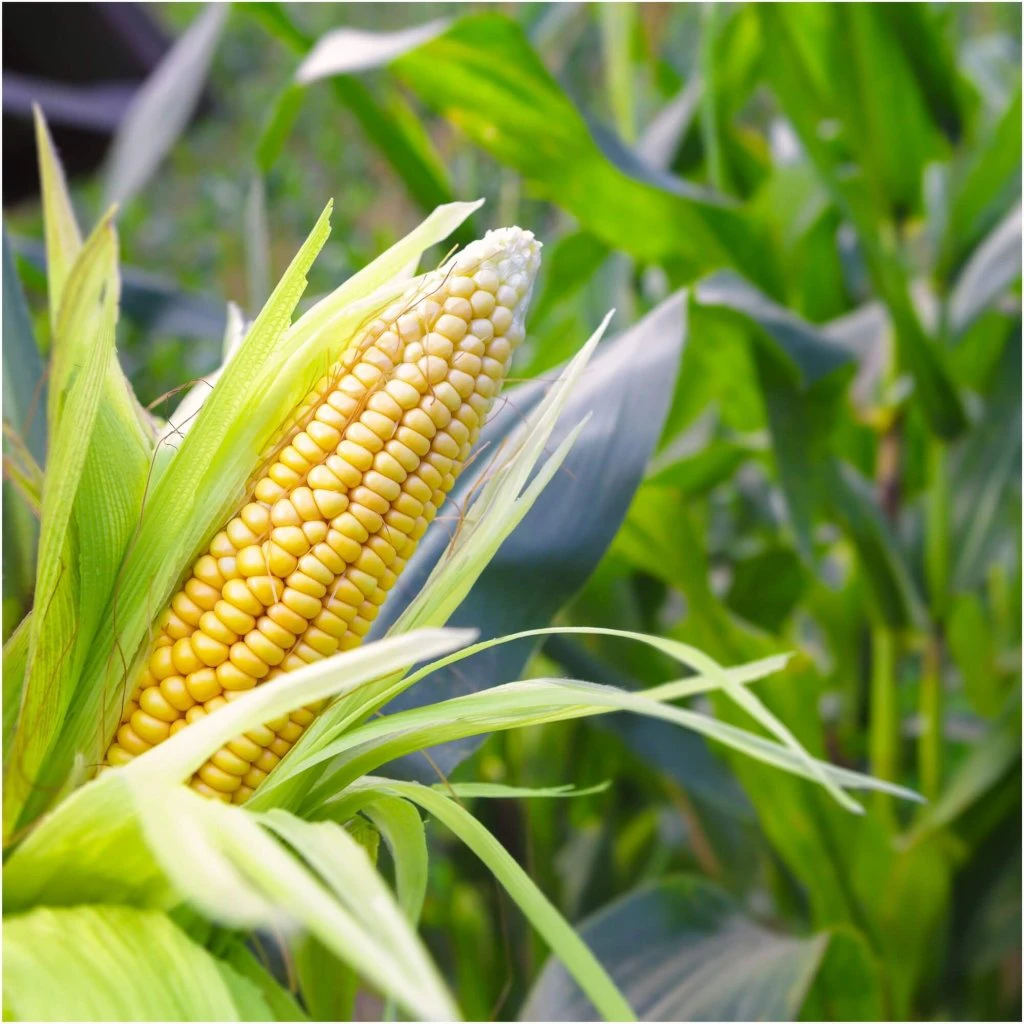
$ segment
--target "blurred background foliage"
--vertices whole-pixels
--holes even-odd
[[[68,159],[84,134],[115,140],[100,170],[73,178],[75,200],[89,221],[117,197],[125,278],[120,354],[141,399],[168,413],[167,393],[219,364],[228,299],[253,316],[327,199],[335,196],[334,232],[311,276],[309,295],[324,293],[447,199],[488,198],[471,230],[516,222],[545,241],[545,266],[515,376],[546,381],[614,305],[620,330],[684,286],[688,333],[664,421],[639,389],[604,415],[602,429],[660,438],[640,482],[603,468],[596,448],[574,486],[571,532],[552,501],[526,521],[465,614],[486,632],[556,621],[652,631],[694,644],[726,664],[791,650],[790,667],[758,690],[813,753],[914,787],[929,799],[921,808],[874,798],[861,818],[846,814],[813,787],[648,719],[600,718],[499,735],[402,770],[527,786],[614,781],[612,788],[572,799],[478,800],[475,809],[593,945],[637,1008],[650,1019],[1020,1019],[1021,227],[1021,8],[1007,4],[887,5],[239,4],[216,11],[194,4],[141,6],[165,42],[140,93],[99,129],[102,70],[52,72],[43,106]],[[469,854],[437,838],[425,929],[468,1018],[585,1018],[589,1007]],[[533,673],[570,675],[629,687],[666,680],[672,669],[649,650],[599,638],[560,637],[518,656]],[[5,297],[16,267],[41,339],[46,337],[38,205],[5,199]],[[31,422],[39,353],[16,349],[4,301],[4,391],[8,478],[23,443],[37,456]],[[5,482],[4,636],[29,605],[32,511]],[[14,88],[37,89],[47,70],[16,50],[8,11],[4,59],[5,125],[26,116]],[[431,697],[514,679],[519,665],[469,662],[461,676],[430,681]]]

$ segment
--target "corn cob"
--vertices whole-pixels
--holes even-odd
[[[120,766],[252,688],[309,663],[357,646],[369,631],[378,611],[466,462],[508,370],[511,354],[524,336],[523,322],[539,260],[539,245],[530,233],[513,227],[489,233],[441,268],[371,323],[306,400],[304,424],[268,462],[244,506],[215,537],[157,623],[158,631],[106,758],[107,766]],[[202,766],[189,784],[202,794],[242,804],[312,722],[319,708],[312,705],[234,739]]]

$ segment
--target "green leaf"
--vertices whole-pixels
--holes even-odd
[[[964,694],[972,707],[981,715],[994,716],[1000,709],[1008,680],[1000,672],[997,665],[997,645],[989,615],[981,598],[976,593],[968,592],[953,598],[946,620],[946,638],[951,656],[961,673]]]
[[[886,12],[888,28],[902,41],[904,57],[909,62],[933,121],[950,139],[956,141],[964,131],[964,122],[971,99],[955,46],[958,41],[955,19],[943,16],[952,13],[933,8],[901,5],[899,9]]]
[[[220,958],[242,977],[256,986],[272,1013],[272,1019],[282,1021],[305,1021],[309,1018],[292,994],[282,986],[256,958],[250,950],[240,942],[234,942],[224,951],[220,953]]]
[[[346,831],[333,823],[311,824],[278,811],[266,817],[199,796],[187,787],[135,779],[136,803],[150,847],[180,896],[212,920],[230,926],[275,931],[300,925],[416,1019],[453,1019],[457,1011],[420,943],[369,860],[365,849]],[[272,833],[287,837],[287,846]]]
[[[779,546],[773,546],[750,557],[736,559],[732,567],[733,575],[724,603],[738,615],[772,633],[778,633],[800,598],[806,581],[799,560],[792,550]]]
[[[448,20],[441,19],[410,28],[386,32],[370,32],[348,27],[335,29],[318,39],[295,73],[296,81],[306,85],[326,78],[364,71],[381,66],[437,36],[447,28]]]
[[[774,354],[788,366],[795,381],[803,389],[807,389],[837,370],[855,361],[851,352],[821,332],[818,328],[794,315],[734,272],[722,271],[703,279],[694,289],[694,300],[702,306],[720,309],[737,314],[758,327]]]
[[[938,800],[925,810],[911,833],[911,840],[920,841],[937,831],[955,825],[958,820],[979,803],[1011,772],[1019,770],[1021,751],[1019,714],[1007,713],[994,723],[955,772]]]
[[[796,8],[770,5],[758,8],[766,43],[777,56],[766,65],[770,82],[815,167],[856,230],[874,288],[890,310],[901,364],[914,378],[917,397],[934,433],[943,438],[952,439],[966,427],[965,411],[939,351],[922,326],[911,297],[907,275],[895,246],[892,230],[883,220],[877,203],[887,198],[903,203],[915,201],[910,193],[924,168],[905,156],[900,121],[890,115],[920,103],[911,89],[901,101],[894,101],[888,92],[904,75],[903,58],[897,54],[893,81],[879,84],[880,76],[870,74],[863,49],[874,33],[887,54],[898,44],[880,21],[885,16],[869,5],[811,8],[812,17],[798,17]],[[829,123],[837,116],[837,102],[847,105],[845,126],[852,136],[842,142],[859,146],[858,155],[868,163],[872,175],[848,173],[843,146],[830,145]],[[826,65],[829,47],[839,47],[849,36],[857,62],[838,54],[834,63],[850,81],[831,91],[834,76]],[[910,147],[923,143],[917,159],[925,159],[927,149],[922,140],[934,133],[923,128],[916,114],[910,113]],[[887,195],[869,194],[868,187],[880,185],[888,174]],[[842,27],[830,25],[830,19],[848,19]],[[863,92],[868,96],[862,109],[857,103]]]
[[[825,378],[808,390],[797,388],[778,359],[758,348],[753,354],[768,419],[776,467],[797,547],[806,562],[810,563],[813,555],[813,527],[815,515],[826,493],[827,459],[843,392],[849,378],[849,373],[839,373]]]
[[[41,196],[45,214],[44,223],[48,271],[47,276],[48,295],[51,330],[56,330],[64,289],[73,264],[82,247],[82,239],[72,206],[63,170],[57,155],[44,118],[39,108],[34,107],[35,133],[39,164]]]
[[[333,1022],[353,1020],[355,1016],[355,1000],[360,982],[359,975],[318,939],[308,933],[295,938],[291,948],[303,1002],[312,1020]]]
[[[330,85],[335,97],[354,115],[368,139],[425,211],[453,201],[453,193],[442,161],[423,132],[411,130],[404,119],[393,115],[357,77],[343,75],[331,78]],[[300,28],[283,3],[244,3],[242,7],[294,53],[305,55],[315,46],[315,39]],[[276,134],[278,138],[288,128],[291,115],[282,110]],[[458,240],[464,243],[472,239],[473,231],[468,225],[457,233]],[[288,99],[280,101],[284,107],[300,101],[293,93]],[[274,152],[269,145],[263,152],[265,158]]]
[[[911,791],[814,760],[795,738],[743,685],[779,668],[786,659],[770,658],[726,671],[690,645],[652,635],[595,627],[551,627],[483,642],[460,650],[400,681],[404,690],[438,669],[492,647],[527,637],[554,633],[613,636],[644,643],[692,669],[700,671],[700,675],[633,693],[572,679],[541,678],[507,684],[378,718],[344,731],[336,730],[277,770],[278,783],[329,760],[330,771],[308,798],[307,807],[316,807],[390,759],[419,750],[429,744],[482,733],[623,710],[672,722],[714,739],[757,760],[817,781],[847,810],[861,810],[843,791],[841,787],[879,789],[911,799],[918,799]],[[719,689],[782,743],[778,743],[689,710],[665,706],[664,702]],[[257,806],[272,800],[273,787],[264,786],[253,800]]]
[[[908,48],[905,37],[897,28],[907,29],[884,6],[860,3],[826,8],[830,17],[831,97],[844,129],[843,142],[856,152],[867,188],[874,192],[876,203],[901,214],[919,207],[923,172],[927,163],[942,156],[945,148],[908,53],[927,44],[917,38]],[[786,12],[794,26],[800,23],[795,11]],[[876,73],[879,66],[886,69],[885,74]]]
[[[711,440],[700,450],[694,453],[686,437],[682,437],[678,445],[674,444],[657,455],[652,461],[646,483],[654,487],[670,488],[683,495],[695,498],[703,495],[734,476],[739,467],[749,460],[763,458],[765,445],[745,441]]]
[[[255,160],[258,171],[265,176],[274,167],[284,150],[285,145],[304,102],[306,91],[305,87],[297,83],[291,83],[278,94],[266,120],[256,147]]]
[[[417,804],[455,833],[484,863],[506,890],[601,1013],[609,1020],[635,1020],[633,1010],[587,947],[515,860],[486,828],[462,807],[442,794],[418,784],[384,779],[367,778],[357,785],[408,799]]]
[[[488,13],[460,18],[447,32],[394,61],[392,67],[427,103],[457,125],[472,141],[524,176],[544,195],[574,215],[582,226],[606,244],[646,262],[668,262],[680,268],[682,279],[716,267],[734,265],[763,286],[770,288],[773,274],[751,224],[737,209],[676,179],[644,167],[636,156],[612,139],[601,139],[614,157],[608,157],[575,107],[543,66],[518,25],[502,15]]]
[[[364,851],[345,829],[332,822],[311,823],[280,810],[272,810],[262,817],[266,825],[292,846],[321,877],[337,897],[367,929],[394,949],[411,986],[430,996],[422,1004],[442,1008],[446,1017],[457,1016],[442,980],[415,930],[425,891],[425,841],[422,845],[422,861],[415,869],[422,877],[399,876],[406,902],[400,908]],[[407,829],[409,822],[393,816],[394,803],[384,803],[384,820]],[[414,809],[401,802],[415,817],[418,824],[419,818]],[[413,885],[412,891],[405,887],[410,881]]]
[[[964,259],[998,223],[1021,196],[1022,96],[1018,69],[1015,93],[998,122],[975,152],[969,165],[958,181],[951,201],[948,225],[942,257],[942,269],[948,274],[962,263]]]
[[[883,1020],[886,1015],[885,978],[877,959],[861,933],[851,928],[835,928],[824,934],[828,944],[816,974],[802,1005],[800,1019],[805,1021],[824,1020],[834,1021]]]
[[[800,551],[809,560],[812,550],[812,522],[822,488],[820,468],[840,406],[840,398],[854,361],[851,352],[781,307],[732,272],[722,272],[700,282],[694,293],[699,304],[742,318],[754,328],[754,360],[771,433],[777,470]]]
[[[28,464],[28,460],[16,458],[21,448],[37,464],[44,463],[46,447],[46,385],[40,353],[18,277],[8,236],[5,227],[3,233],[3,384],[5,477],[3,488],[4,498],[3,535],[5,553],[3,577],[3,632],[5,640],[29,608],[34,587],[38,525],[30,503],[15,489],[13,479],[18,465]]]
[[[1021,207],[1019,203],[985,238],[971,256],[957,278],[949,298],[947,314],[950,334],[955,338],[963,334],[980,315],[1000,298],[1021,275]]]
[[[49,497],[49,513],[44,492],[42,534],[47,537],[52,516],[55,535],[69,527],[61,525],[70,510],[72,527],[62,545],[54,610],[59,617],[73,609],[72,628],[55,632],[43,640],[41,665],[35,667],[30,654],[28,707],[31,720],[40,699],[49,704],[55,717],[34,741],[40,746],[52,740],[48,730],[57,727],[79,682],[78,675],[108,602],[115,593],[125,549],[136,530],[149,475],[152,446],[148,416],[141,410],[117,360],[113,342],[120,288],[117,266],[117,242],[108,219],[103,221],[82,249],[60,166],[41,115],[36,118],[47,242],[51,310],[56,305],[47,409],[52,474],[59,473],[52,460],[61,437],[85,461],[67,480],[45,484],[59,489],[59,497]],[[101,378],[86,401],[90,410],[80,422],[64,408],[81,367],[94,365]],[[42,587],[42,570],[53,571],[52,562],[44,562],[41,548],[37,598],[48,600]],[[37,629],[44,629],[46,614],[36,616]],[[53,694],[49,698],[30,691],[34,688]],[[32,773],[36,766],[26,763],[23,770]],[[56,779],[38,787],[56,786]]]
[[[454,782],[438,783],[434,788],[460,799],[475,799],[479,798],[498,799],[517,799],[574,798],[606,792],[611,787],[611,782],[607,781],[587,788],[578,788],[570,784],[546,787],[519,787],[495,783],[473,782]]]
[[[9,857],[3,868],[3,897],[6,913],[25,911],[37,905],[74,905],[84,903],[120,903],[143,907],[169,909],[177,900],[154,855],[146,845],[127,778],[115,772],[109,772],[74,791],[53,813],[41,820]]]
[[[1021,440],[1016,430],[1007,432],[1007,425],[1019,421],[1021,414],[1021,329],[1019,319],[1006,330],[1000,357],[988,375],[983,416],[971,432],[951,455],[953,589],[963,591],[976,587],[985,577],[999,544],[1019,535],[1019,486],[1013,487],[1014,480],[1019,481]]]
[[[3,918],[4,959],[3,998],[5,1018],[14,1020],[153,1021],[180,1020],[275,1020],[259,989],[224,961],[219,961],[189,939],[162,913],[115,906],[81,906],[62,909],[37,909],[25,914]]]
[[[363,812],[379,832],[390,852],[395,872],[395,884],[398,900],[408,920],[414,928],[418,925],[426,895],[428,875],[428,853],[423,823],[418,812],[407,801],[382,797],[363,808]]]
[[[636,140],[636,102],[634,94],[634,75],[632,50],[637,21],[635,8],[625,4],[600,5],[596,12],[601,35],[605,84],[616,130],[621,138],[632,145]]]
[[[924,602],[904,560],[903,553],[883,515],[870,486],[852,467],[844,463],[832,463],[828,469],[829,491],[835,512],[859,555],[861,569],[868,583],[874,608],[881,621],[895,630],[923,622]]]
[[[212,4],[207,6],[168,52],[135,95],[111,143],[104,174],[105,204],[126,204],[144,188],[188,124],[201,95],[212,59],[230,10],[229,4]]]
[[[2,691],[3,702],[2,735],[4,766],[5,772],[8,755],[11,749],[11,742],[20,712],[31,632],[31,612],[20,623],[5,643],[3,649]]]
[[[114,358],[114,328],[117,312],[117,244],[112,226],[105,220],[90,238],[70,274],[62,303],[51,377],[49,470],[44,486],[36,590],[37,613],[32,619],[22,711],[8,763],[18,767],[6,775],[4,810],[5,835],[10,835],[25,800],[41,782],[39,771],[47,748],[62,725],[77,682],[69,654],[79,633],[81,588],[78,547],[72,525],[79,488],[94,444],[94,431],[101,417],[102,385]]]
[[[777,934],[749,919],[724,891],[701,878],[678,876],[641,886],[583,921],[579,932],[618,983],[642,1020],[706,1020],[733,1021],[798,1019],[807,999],[820,1000],[825,983],[832,982],[829,1006],[839,1014],[822,1019],[858,1019],[857,1010],[865,1006],[881,1014],[881,986],[877,966],[861,950],[856,961],[842,945],[856,940],[823,933],[803,939]],[[595,1020],[594,1008],[555,960],[548,961],[530,992],[520,1017],[525,1020]],[[833,983],[844,984],[845,992],[837,992]]]

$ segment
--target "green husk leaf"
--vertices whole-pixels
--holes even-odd
[[[93,443],[103,394],[102,385],[114,356],[114,325],[116,320],[118,288],[116,235],[108,219],[103,221],[87,242],[68,279],[58,324],[54,371],[51,380],[51,429],[48,471],[44,486],[36,588],[36,611],[32,620],[21,712],[9,759],[4,799],[4,834],[10,836],[24,803],[40,783],[52,780],[39,771],[47,750],[62,725],[76,686],[71,661],[73,648],[81,628],[78,602],[85,591],[81,589],[78,545],[72,527],[77,496]],[[65,338],[69,347],[59,366],[57,358]]]
[[[162,913],[118,906],[81,906],[61,909],[41,908],[3,920],[4,953],[3,1003],[5,1019],[102,1021],[109,1020],[163,1021],[168,1020],[205,1020],[230,1021],[275,1019],[257,986],[191,940]]]
[[[33,109],[36,140],[39,163],[47,262],[47,282],[51,329],[56,330],[63,292],[73,264],[82,247],[82,238],[72,207],[62,166],[58,158],[44,116],[36,105]]]
[[[280,813],[260,818],[247,810],[204,798],[185,787],[136,780],[139,812],[150,844],[178,892],[206,916],[227,926],[281,930],[302,926],[389,997],[394,998],[413,1019],[457,1019],[457,1011],[416,938],[359,844],[336,825],[313,825]],[[290,853],[263,825],[287,837]],[[371,900],[357,910],[352,906],[367,894],[369,884]],[[302,862],[304,859],[323,879],[318,879]]]

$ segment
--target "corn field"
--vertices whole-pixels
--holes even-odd
[[[1020,1020],[1021,1006],[1021,15],[1013,4],[9,4],[4,13],[3,456],[3,1019],[32,1021],[387,1020]]]

